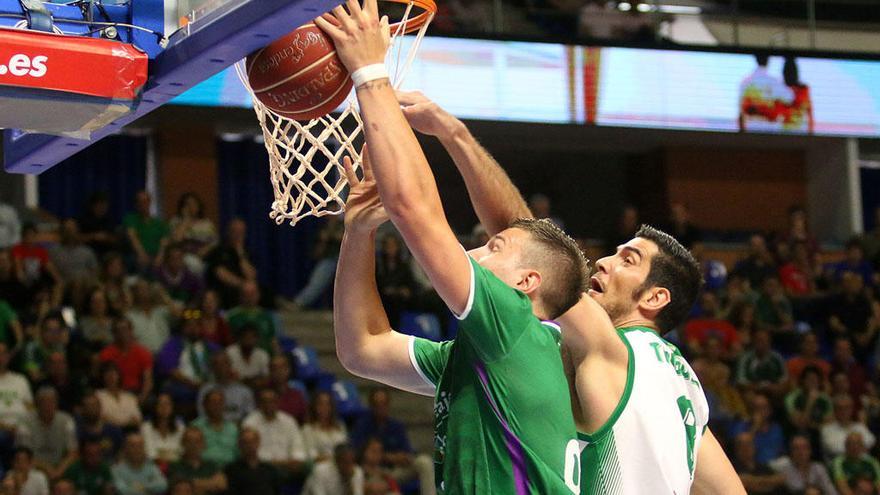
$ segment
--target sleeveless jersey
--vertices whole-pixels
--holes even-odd
[[[582,474],[581,493],[585,495],[686,494],[690,491],[700,442],[708,422],[709,408],[701,385],[692,369],[675,346],[662,339],[655,331],[645,328],[631,327],[618,329],[618,334],[628,348],[629,357],[626,387],[618,405],[605,425],[591,435],[580,433]]]

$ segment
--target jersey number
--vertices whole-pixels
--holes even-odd
[[[695,453],[694,453],[697,434],[696,421],[696,417],[693,408],[693,403],[684,395],[677,399],[677,404],[681,414],[685,429],[686,437],[687,459],[688,467],[692,479],[693,478],[695,462]]]
[[[575,494],[580,494],[581,470],[581,448],[578,440],[570,440],[566,446],[565,454],[564,479],[567,487]]]

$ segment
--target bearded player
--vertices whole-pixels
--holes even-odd
[[[573,408],[582,444],[582,471],[581,494],[683,494],[687,493],[742,494],[746,492],[722,449],[707,427],[708,407],[699,381],[676,347],[660,337],[683,321],[694,302],[701,284],[700,270],[690,253],[669,235],[647,226],[614,253],[598,261],[589,292],[578,304],[558,319],[563,328],[563,359],[572,390]],[[491,235],[526,209],[524,199],[501,168],[477,142],[462,123],[416,92],[397,94],[412,128],[437,138],[453,158],[462,175],[481,221]]]
[[[346,8],[335,8],[332,16],[316,19],[316,24],[332,37],[339,56],[354,78],[367,144],[364,182],[352,187],[335,286],[334,317],[339,359],[353,373],[409,391],[435,396],[435,444],[436,484],[439,492],[451,494],[524,494],[544,495],[578,493],[580,477],[578,444],[571,410],[569,390],[559,352],[560,337],[557,326],[540,321],[557,317],[579,301],[586,277],[586,263],[575,242],[548,221],[519,220],[497,233],[484,247],[465,253],[447,223],[430,167],[398,103],[383,66],[386,51],[375,0],[366,0],[362,9],[356,0],[349,0]],[[461,321],[456,340],[440,344],[392,332],[376,291],[374,245],[376,228],[382,219],[382,205],[447,306]],[[348,178],[354,182],[354,174],[349,167]]]

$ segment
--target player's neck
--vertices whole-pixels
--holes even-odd
[[[659,333],[656,323],[650,320],[644,318],[639,315],[627,315],[616,319],[612,322],[615,328],[622,328],[639,327],[648,328]]]

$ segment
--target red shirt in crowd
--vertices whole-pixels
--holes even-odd
[[[114,362],[120,370],[120,374],[121,386],[125,389],[132,392],[139,392],[143,384],[143,377],[145,372],[152,369],[153,365],[153,358],[149,350],[139,344],[132,344],[127,351],[123,351],[115,344],[110,344],[101,351],[99,356],[100,362]]]
[[[781,283],[791,294],[798,295],[810,295],[811,289],[809,275],[793,263],[789,263],[779,268],[779,275]]]
[[[301,424],[305,424],[307,419],[308,407],[307,401],[305,395],[299,390],[293,387],[287,386],[285,391],[279,395],[278,409],[292,416]]]
[[[739,342],[739,335],[735,327],[729,322],[725,320],[710,318],[703,318],[689,321],[686,325],[684,331],[685,337],[688,342],[696,342],[702,347],[710,336],[714,336],[720,339],[725,351],[729,351],[733,346]]]
[[[795,384],[796,382],[797,384],[804,369],[811,366],[817,368],[821,371],[823,380],[828,380],[831,370],[831,364],[822,358],[806,358],[799,356],[797,356],[788,360],[787,365],[789,375]]]

